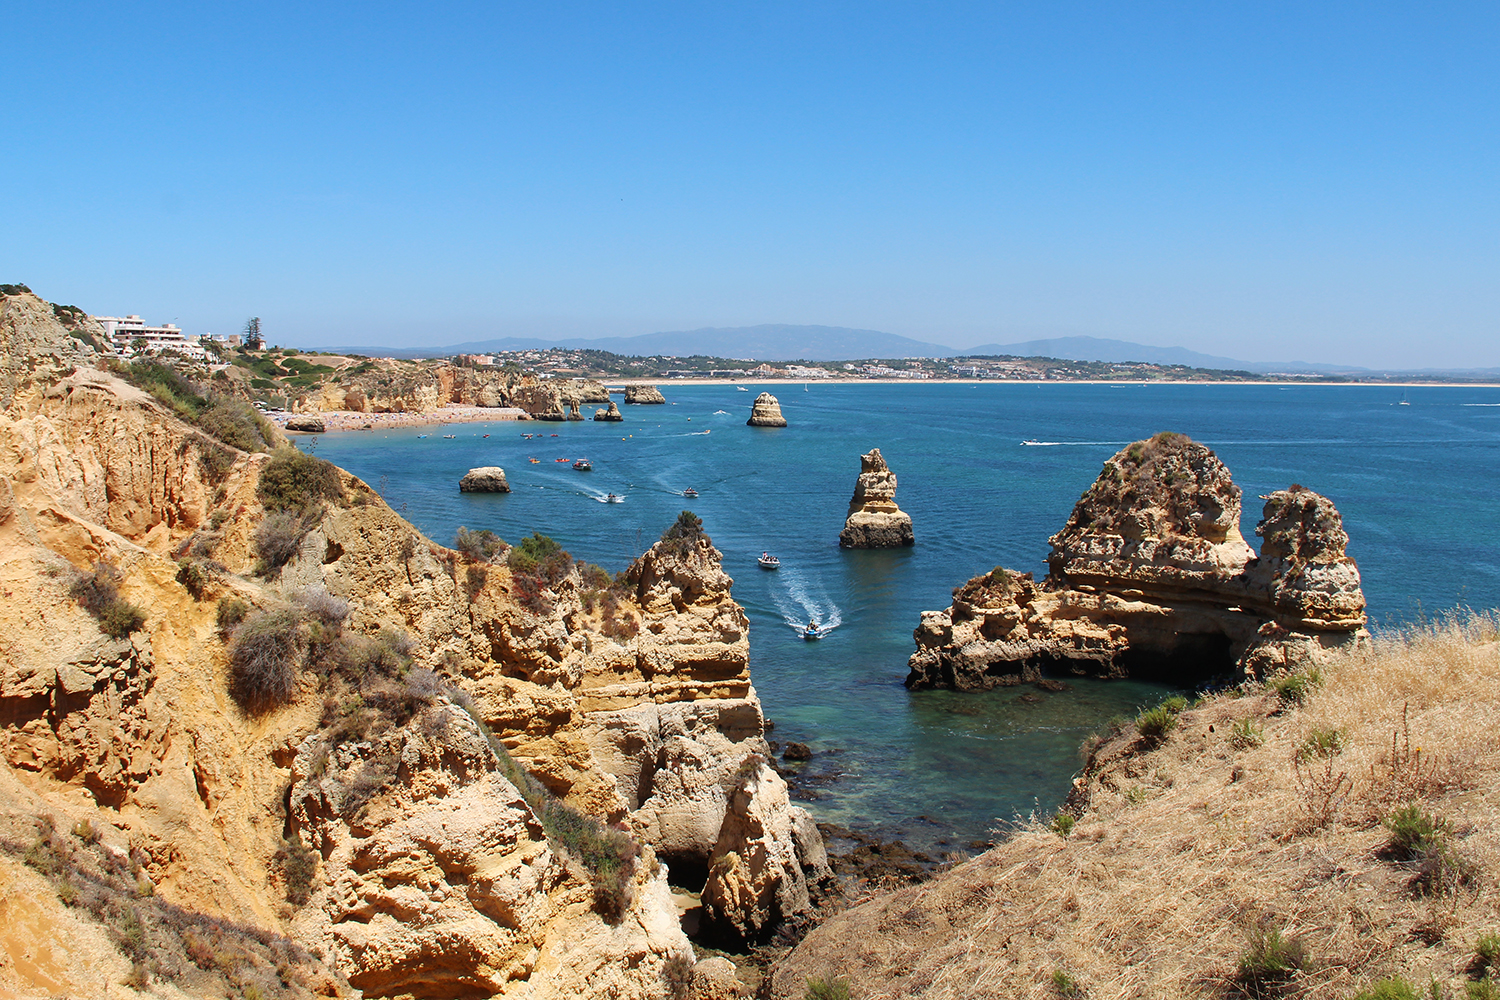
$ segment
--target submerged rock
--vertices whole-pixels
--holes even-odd
[[[1319,662],[1330,650],[1361,642],[1367,635],[1358,568],[1346,554],[1347,536],[1332,501],[1300,486],[1268,495],[1257,532],[1265,541],[1258,558],[1239,532],[1241,492],[1213,451],[1179,434],[1161,434],[1116,453],[1078,503],[1065,527],[1051,538],[1050,573],[1042,582],[998,568],[959,587],[948,610],[923,612],[906,686],[980,690],[1042,678],[1044,669],[1107,676],[1153,676],[1183,683],[1227,672],[1248,676]]]
[[[747,422],[747,426],[770,427],[787,427],[787,422],[781,412],[777,398],[768,392],[761,392],[754,401],[752,405],[752,412]]]
[[[630,385],[626,387],[624,401],[628,404],[665,404],[666,400],[660,391],[653,385]]]
[[[620,411],[617,404],[611,399],[607,409],[598,409],[594,411],[593,420],[597,421],[618,422],[623,421],[623,416]]]
[[[494,493],[511,491],[502,467],[480,467],[469,470],[461,480],[459,486],[461,492],[485,492]]]
[[[845,526],[839,537],[840,546],[846,548],[894,548],[914,545],[911,517],[899,509],[894,499],[898,480],[877,448],[861,456],[861,470],[849,508]]]

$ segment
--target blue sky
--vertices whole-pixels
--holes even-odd
[[[769,2],[749,4],[27,4],[8,9],[0,85],[4,105],[0,277],[96,313],[134,312],[193,331],[232,332],[257,314],[273,343],[435,345],[500,336],[614,336],[704,326],[809,323],[873,328],[956,346],[1079,332],[1256,360],[1301,360],[1389,366],[1500,365],[1500,6],[1493,4],[966,4]]]

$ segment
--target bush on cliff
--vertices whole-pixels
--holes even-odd
[[[337,501],[343,498],[342,480],[338,469],[330,463],[291,447],[286,447],[277,450],[261,469],[258,491],[262,504],[269,510],[284,511],[303,511],[327,501]]]
[[[696,551],[699,539],[711,541],[704,532],[702,519],[688,510],[682,510],[675,522],[661,535],[661,550],[668,554],[683,557]]]
[[[127,381],[151,395],[170,409],[179,419],[192,424],[223,443],[247,452],[268,451],[277,437],[275,430],[252,406],[240,400],[221,396],[205,397],[171,365],[159,360],[146,360],[125,364],[115,364],[112,370]]]
[[[143,611],[120,596],[118,588],[122,574],[114,567],[101,562],[97,564],[91,574],[79,576],[70,586],[69,594],[76,602],[97,619],[103,632],[112,638],[120,639],[144,626],[145,616]]]
[[[247,618],[235,631],[229,647],[230,671],[230,694],[240,707],[251,714],[261,714],[289,703],[295,691],[298,673],[307,646],[300,613],[292,607],[256,613]]]
[[[472,530],[460,525],[455,536],[454,548],[470,560],[477,562],[490,562],[506,548],[506,543],[497,535],[488,529]]]

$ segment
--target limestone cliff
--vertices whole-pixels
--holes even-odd
[[[895,499],[897,480],[877,447],[861,457],[861,469],[849,507],[845,525],[839,536],[839,546],[847,548],[891,548],[914,545],[911,517],[897,506]]]
[[[86,824],[127,854],[168,912],[235,928],[248,947],[283,941],[324,973],[323,993],[666,997],[691,969],[691,952],[675,920],[659,859],[705,865],[720,838],[740,764],[765,749],[760,705],[750,684],[745,614],[733,600],[716,551],[699,530],[661,541],[632,565],[624,589],[587,582],[576,565],[544,578],[459,554],[425,538],[355,478],[338,472],[327,502],[276,517],[297,531],[279,566],[266,563],[268,513],[261,473],[282,459],[234,451],[183,424],[152,398],[107,374],[31,358],[23,365],[0,421],[0,576],[6,598],[0,644],[0,747],[11,794],[0,821]],[[285,703],[246,711],[229,694],[242,665],[230,655],[246,612],[297,657]],[[569,808],[640,844],[606,907],[599,902],[603,876],[551,834],[552,811]],[[89,993],[94,960],[65,940],[55,944],[61,988]],[[183,960],[137,976],[198,975],[192,935],[172,937]],[[117,617],[86,611],[78,596],[109,585],[128,613]],[[241,994],[227,971],[191,995]],[[13,853],[0,852],[0,876],[29,878]],[[66,910],[64,891],[36,897],[52,919]],[[1,967],[0,987],[40,988]],[[151,917],[145,933],[168,935]]]
[[[1039,678],[1048,668],[1113,676],[1152,675],[1187,681],[1233,670],[1253,676],[1318,660],[1330,650],[1358,643],[1367,635],[1358,569],[1345,552],[1347,537],[1333,502],[1300,486],[1268,495],[1257,532],[1264,544],[1258,558],[1239,533],[1240,491],[1214,452],[1178,434],[1161,434],[1116,453],[1076,505],[1065,527],[1051,538],[1050,575],[1042,582],[998,568],[959,587],[948,610],[923,613],[906,685],[974,690]]]
[[[655,385],[633,384],[625,387],[624,401],[628,404],[665,404],[666,400],[663,395]]]
[[[582,404],[610,402],[603,383],[589,379],[547,379],[511,371],[440,364],[417,364],[377,359],[340,373],[316,391],[291,399],[290,408],[302,413],[342,410],[361,412],[429,412],[449,404],[486,407],[516,407],[539,419],[565,419]]]

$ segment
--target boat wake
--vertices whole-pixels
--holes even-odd
[[[820,587],[814,587],[798,575],[796,571],[783,567],[778,574],[778,582],[785,582],[787,586],[784,591],[773,591],[772,598],[785,624],[801,634],[809,622],[817,622],[819,635],[825,635],[842,624],[841,611]]]

